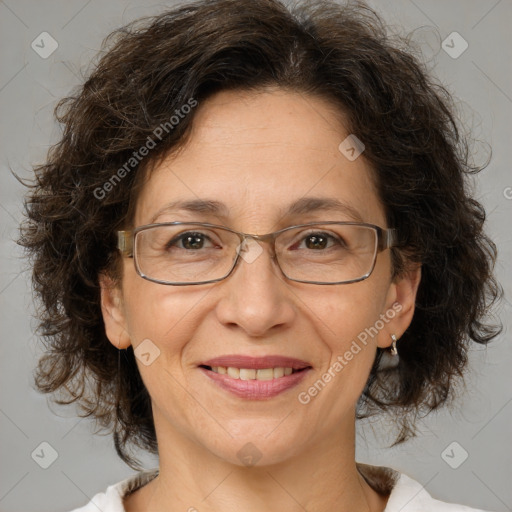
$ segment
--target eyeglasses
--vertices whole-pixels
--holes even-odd
[[[256,242],[269,242],[272,246],[272,255],[285,277],[293,281],[322,285],[343,284],[361,281],[369,277],[374,268],[378,252],[393,247],[396,243],[396,233],[394,229],[386,229],[367,223],[326,221],[291,226],[272,233],[257,235],[238,232],[227,227],[206,223],[173,222],[144,225],[130,231],[118,231],[118,248],[126,257],[133,257],[136,271],[144,279],[166,285],[193,285],[217,282],[227,278],[233,271],[241,258],[250,263],[260,255],[263,248]]]

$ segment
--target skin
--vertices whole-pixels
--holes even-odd
[[[243,511],[383,511],[388,497],[376,493],[358,473],[355,463],[355,406],[367,380],[377,347],[389,347],[392,333],[399,338],[411,322],[420,273],[418,268],[393,281],[389,249],[379,253],[373,274],[362,282],[324,287],[285,280],[272,259],[268,244],[262,244],[264,252],[251,263],[240,261],[233,274],[222,282],[195,286],[174,287],[149,282],[136,274],[132,259],[125,257],[122,282],[117,284],[102,276],[102,307],[108,338],[120,350],[149,338],[160,350],[160,355],[149,367],[138,362],[140,372],[151,397],[160,456],[160,476],[124,500],[127,512],[156,510]],[[199,221],[225,225],[241,232],[263,234],[295,224],[315,221],[350,220],[345,213],[319,211],[298,216],[283,216],[280,209],[303,196],[338,198],[356,209],[365,221],[387,228],[383,206],[373,185],[370,167],[361,156],[351,163],[337,148],[348,134],[342,122],[344,115],[323,99],[278,89],[268,89],[256,92],[222,91],[198,106],[190,139],[178,153],[171,155],[150,173],[136,204],[134,227],[147,224],[164,205],[178,199],[215,199],[229,206],[227,219],[199,213],[169,212],[159,217],[156,222]],[[264,402],[235,397],[213,384],[196,366],[202,361],[225,354],[284,355],[308,361],[313,368],[300,385]],[[371,326],[397,302],[403,307],[307,405],[301,404],[296,397],[321,377],[364,329]],[[252,443],[262,456],[255,466],[245,467],[236,454],[247,443]]]

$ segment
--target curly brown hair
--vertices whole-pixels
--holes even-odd
[[[414,415],[440,407],[453,393],[454,378],[462,376],[470,341],[485,345],[502,330],[487,322],[484,317],[502,292],[492,273],[497,249],[483,231],[485,211],[471,195],[468,178],[482,168],[472,164],[468,137],[461,134],[450,93],[433,79],[399,38],[389,36],[377,13],[358,1],[344,5],[320,0],[287,7],[277,0],[216,0],[191,3],[132,23],[108,35],[100,58],[82,86],[56,106],[55,115],[64,128],[61,140],[49,150],[46,163],[35,167],[35,179],[26,200],[26,218],[20,241],[33,259],[33,284],[39,301],[40,332],[48,346],[36,370],[36,386],[45,393],[60,391],[60,403],[78,402],[81,415],[95,417],[101,427],[112,429],[118,455],[134,468],[138,464],[130,449],[136,446],[158,452],[149,395],[141,379],[132,349],[120,352],[107,340],[100,305],[99,273],[117,274],[116,230],[130,225],[134,203],[145,172],[172,150],[183,146],[195,114],[194,108],[171,127],[168,119],[192,98],[200,103],[219,90],[259,90],[270,85],[326,99],[344,112],[347,129],[365,143],[364,157],[371,167],[389,226],[397,229],[400,244],[391,250],[395,276],[404,272],[410,262],[423,265],[414,318],[399,342],[399,363],[393,367],[385,365],[379,348],[358,408],[359,418],[380,410],[395,413],[399,430],[396,443],[414,434]],[[127,170],[126,161],[165,125],[165,134],[148,155]]]

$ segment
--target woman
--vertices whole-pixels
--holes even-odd
[[[446,91],[431,81],[410,54],[392,46],[378,17],[364,5],[314,2],[289,10],[276,0],[217,0],[186,5],[119,30],[108,39],[109,48],[76,96],[61,101],[56,114],[65,127],[62,139],[50,152],[47,163],[36,169],[37,181],[27,201],[28,220],[23,241],[34,257],[34,284],[44,307],[40,326],[52,347],[38,364],[37,383],[41,391],[67,393],[61,400],[80,404],[82,411],[113,431],[117,451],[123,460],[137,469],[136,446],[159,455],[159,468],[112,486],[79,511],[111,512],[244,510],[451,511],[471,509],[434,500],[416,481],[393,470],[355,463],[355,419],[381,410],[395,416],[398,443],[412,436],[414,412],[438,408],[450,397],[455,377],[462,376],[469,342],[486,344],[500,331],[483,317],[501,291],[492,274],[496,248],[483,232],[484,210],[467,192],[466,174],[476,170],[468,164],[467,142],[459,136]]]

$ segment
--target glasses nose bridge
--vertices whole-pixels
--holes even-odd
[[[260,235],[254,234],[244,233],[240,233],[240,235],[242,235],[243,240],[250,238],[258,241],[270,243],[274,242],[278,232],[272,232],[274,233],[269,233]]]
[[[262,235],[246,233],[239,233],[241,240],[242,245],[247,239],[251,239],[260,242],[269,243],[271,247],[272,254],[275,254],[275,241],[280,232],[271,232],[273,233],[262,234]]]
[[[272,259],[277,260],[277,257],[275,247],[275,241],[280,232],[274,232],[260,235],[248,233],[238,232],[240,239],[240,243],[239,247],[243,251],[242,247],[243,247],[247,240],[254,240],[257,242],[264,242],[270,244],[270,255]],[[236,264],[239,263],[240,250],[237,250],[238,254]],[[275,262],[280,266],[279,262]]]

